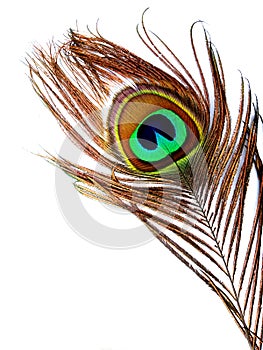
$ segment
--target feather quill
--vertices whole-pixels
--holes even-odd
[[[205,75],[198,57],[193,36],[193,25],[190,32],[191,44],[201,83],[197,82],[172,50],[156,35],[148,32],[142,17],[141,29],[137,29],[140,38],[153,54],[157,56],[166,69],[162,70],[101,36],[98,32],[87,36],[71,29],[67,43],[57,45],[52,43],[47,50],[35,47],[34,53],[28,60],[31,79],[34,89],[51,111],[66,134],[85,154],[100,164],[104,170],[98,171],[71,162],[59,156],[46,155],[46,159],[74,178],[76,189],[84,195],[128,210],[138,217],[152,231],[153,235],[217,294],[232,316],[253,350],[263,350],[263,313],[262,308],[263,286],[263,257],[262,238],[263,206],[263,168],[258,146],[259,124],[262,124],[257,101],[253,101],[250,87],[241,74],[240,106],[235,116],[231,116],[227,101],[224,74],[220,57],[204,28],[205,45],[210,67],[210,77]],[[119,107],[130,96],[131,92],[139,96],[143,92],[164,97],[166,104],[172,102],[182,111],[191,116],[189,124],[196,124],[198,142],[193,147],[194,151],[181,153],[182,161],[169,153],[166,161],[169,166],[163,171],[162,160],[153,167],[149,162],[125,159],[125,146],[119,150],[120,139],[114,137],[114,119]],[[149,125],[145,124],[136,132],[155,132],[154,136],[162,134],[157,128],[149,130]],[[113,103],[109,113],[109,120],[105,121],[101,111],[109,102]],[[141,103],[149,104],[143,94]],[[212,88],[207,85],[208,78],[212,80]],[[253,193],[251,185],[257,190]],[[127,128],[124,123],[124,133]]]

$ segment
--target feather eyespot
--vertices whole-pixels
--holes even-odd
[[[110,138],[112,143],[116,143],[121,154],[130,168],[149,173],[153,173],[157,171],[168,171],[177,163],[181,164],[187,160],[202,141],[203,137],[202,126],[191,110],[175,97],[173,91],[156,87],[138,86],[135,88],[127,88],[117,95],[115,99],[109,115],[109,124]]]

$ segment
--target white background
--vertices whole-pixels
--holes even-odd
[[[106,249],[95,246],[82,239],[68,227],[59,210],[56,200],[54,182],[54,168],[30,153],[40,151],[40,145],[52,152],[58,151],[63,138],[50,114],[34,94],[26,76],[27,71],[23,63],[26,52],[31,52],[33,43],[39,42],[43,45],[53,37],[61,39],[69,27],[75,27],[76,19],[82,28],[88,23],[92,28],[99,16],[101,32],[108,38],[151,60],[151,55],[144,50],[135,33],[135,25],[139,22],[142,11],[150,5],[151,9],[147,16],[148,27],[164,38],[178,55],[188,62],[189,43],[188,30],[193,21],[201,19],[208,23],[207,27],[221,55],[226,68],[230,95],[233,88],[239,90],[237,68],[249,79],[254,90],[262,102],[262,1],[175,1],[163,0],[158,2],[150,1],[67,1],[26,1],[5,1],[1,11],[1,73],[0,78],[1,98],[1,195],[0,280],[0,348],[4,350],[24,349],[31,350],[152,350],[193,349],[212,350],[233,349],[244,350],[249,348],[233,321],[216,296],[156,241],[139,248],[119,251]]]

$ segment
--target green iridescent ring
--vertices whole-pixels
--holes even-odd
[[[156,162],[164,158],[169,154],[171,154],[179,149],[185,142],[187,135],[185,124],[181,118],[171,110],[161,109],[150,114],[140,123],[132,134],[129,141],[131,149],[136,156],[143,161],[152,162]]]

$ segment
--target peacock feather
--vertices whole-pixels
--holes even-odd
[[[34,54],[28,59],[31,79],[34,89],[51,111],[66,134],[87,156],[99,163],[99,170],[75,164],[59,156],[46,155],[47,160],[53,163],[75,179],[75,188],[84,195],[128,210],[139,218],[162,244],[218,295],[232,316],[253,350],[261,350],[263,346],[263,312],[262,307],[263,285],[263,248],[262,233],[263,211],[263,168],[258,145],[258,134],[262,124],[257,101],[252,95],[249,83],[240,75],[240,102],[235,114],[231,114],[228,106],[223,68],[218,52],[213,45],[207,32],[203,27],[205,49],[209,65],[209,73],[205,74],[199,59],[194,38],[194,24],[190,31],[190,40],[199,77],[195,79],[179,59],[161,38],[147,30],[142,17],[141,27],[136,28],[140,38],[152,53],[160,59],[163,69],[157,67],[101,36],[99,32],[84,35],[77,31],[70,30],[68,40],[63,44],[52,43],[47,50],[35,46]],[[109,106],[105,117],[105,106]]]

